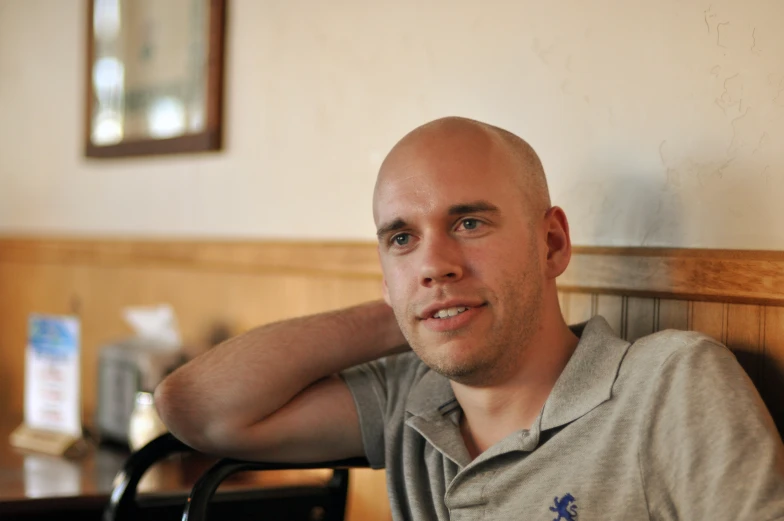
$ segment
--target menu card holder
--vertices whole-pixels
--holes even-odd
[[[9,440],[11,445],[20,450],[36,452],[57,456],[63,456],[69,458],[76,458],[86,453],[87,445],[84,438],[75,436],[61,432],[44,430],[32,428],[23,423],[11,433]]]
[[[87,448],[82,436],[80,405],[79,351],[80,337],[80,325],[77,317],[31,315],[29,321],[29,332],[25,363],[24,421],[11,435],[9,441],[12,446],[24,450],[69,457],[80,455]]]

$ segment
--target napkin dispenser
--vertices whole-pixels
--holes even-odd
[[[123,444],[128,444],[130,420],[134,408],[137,392],[152,392],[157,385],[167,374],[183,363],[183,356],[180,350],[163,349],[146,339],[140,338],[131,338],[102,347],[99,357],[97,415],[96,426],[101,439]]]
[[[138,392],[152,392],[164,377],[185,361],[173,310],[167,305],[124,309],[125,320],[135,331],[134,336],[102,346],[99,356],[96,417],[96,427],[101,440],[115,442],[127,445],[129,440],[130,422]]]

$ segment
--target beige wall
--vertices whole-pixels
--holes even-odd
[[[784,14],[781,0],[664,0],[653,2],[559,0],[550,2],[493,0],[383,1],[231,0],[228,24],[226,151],[216,155],[90,162],[82,157],[85,0],[0,0],[0,232],[105,235],[326,238],[371,239],[370,196],[376,168],[393,142],[413,126],[441,115],[456,114],[488,120],[526,136],[540,152],[550,176],[553,198],[570,214],[575,243],[591,245],[661,245],[697,247],[784,249],[784,213],[777,210],[784,187],[784,155],[777,153],[784,141],[784,39],[779,26]]]

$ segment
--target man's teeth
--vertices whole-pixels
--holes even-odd
[[[464,307],[454,307],[440,310],[433,314],[432,318],[445,318],[458,315],[460,313],[466,311],[469,307]]]

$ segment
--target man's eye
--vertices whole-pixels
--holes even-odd
[[[407,245],[410,240],[410,235],[406,233],[400,233],[402,234],[395,235],[392,240],[394,244],[399,246],[403,246]]]
[[[467,230],[472,230],[476,229],[479,225],[480,224],[478,220],[469,218],[468,219],[464,219],[462,222],[463,227]]]

